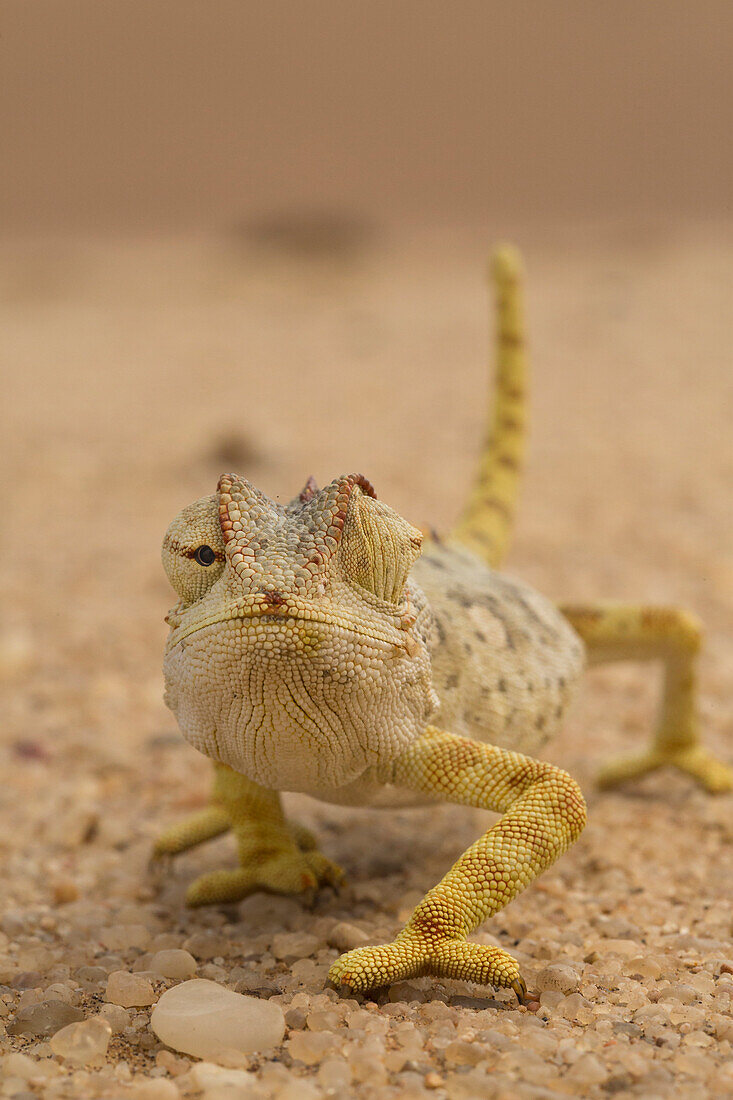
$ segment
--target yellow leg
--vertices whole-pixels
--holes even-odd
[[[514,989],[521,1000],[527,995],[516,961],[500,948],[467,943],[466,936],[491,915],[499,911],[573,843],[585,825],[586,809],[580,789],[568,774],[554,766],[511,752],[429,728],[423,737],[409,747],[394,764],[390,782],[446,800],[502,812],[502,818],[462,855],[441,882],[418,905],[407,924],[391,944],[354,949],[337,959],[328,976],[337,985],[362,991],[421,975],[457,978]]]
[[[601,787],[610,787],[645,774],[665,765],[671,765],[692,777],[711,793],[725,791],[733,788],[733,769],[717,759],[700,743],[697,707],[697,660],[702,638],[702,628],[693,616],[681,609],[622,605],[584,607],[561,606],[561,611],[586,643],[590,665],[625,659],[643,660],[660,659],[664,664],[664,683],[659,719],[650,747],[643,752],[611,761],[600,772],[598,780]]]
[[[237,870],[220,870],[198,877],[187,891],[187,903],[192,906],[236,901],[257,891],[287,894],[298,894],[323,884],[339,885],[343,879],[342,871],[317,849],[315,840],[309,831],[297,825],[289,825],[284,818],[279,795],[258,786],[224,765],[216,765],[212,805],[206,810],[171,828],[159,838],[154,848],[154,858],[176,854],[231,829],[237,841],[240,866]]]

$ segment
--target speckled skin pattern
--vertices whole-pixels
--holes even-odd
[[[362,475],[345,475],[319,491],[312,479],[287,507],[274,503],[238,474],[223,474],[216,492],[183,510],[168,529],[163,546],[163,565],[180,599],[167,618],[171,629],[165,655],[166,700],[188,741],[216,762],[215,788],[210,809],[169,830],[156,844],[156,854],[174,854],[231,828],[239,846],[240,868],[201,876],[189,890],[189,904],[233,901],[259,889],[294,894],[325,883],[339,885],[343,872],[317,850],[313,838],[284,819],[278,792],[294,790],[345,805],[394,805],[442,799],[497,811],[502,815],[421,902],[393,944],[352,950],[335,962],[330,977],[338,985],[361,991],[419,974],[459,977],[527,993],[516,963],[503,949],[470,944],[467,935],[511,900],[573,843],[585,824],[585,803],[576,782],[560,768],[529,758],[559,726],[587,657],[598,660],[662,658],[666,671],[661,718],[650,751],[609,767],[602,777],[608,785],[671,762],[714,791],[730,787],[731,771],[704,751],[698,740],[694,663],[701,636],[696,622],[679,610],[621,606],[558,609],[527,586],[494,571],[506,547],[523,447],[526,377],[517,256],[505,249],[494,263],[498,292],[498,372],[491,438],[465,515],[448,545],[434,539],[422,550],[423,535],[383,503]]]

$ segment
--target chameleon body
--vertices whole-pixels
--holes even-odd
[[[163,540],[163,565],[181,600],[168,616],[170,630],[165,659],[166,699],[188,741],[217,763],[212,805],[204,812],[169,830],[156,844],[157,855],[177,853],[231,828],[238,843],[240,867],[203,876],[189,889],[189,904],[233,901],[259,889],[292,894],[343,878],[340,869],[318,850],[311,835],[284,819],[279,791],[301,791],[328,802],[350,805],[405,805],[442,799],[496,810],[503,816],[462,857],[420,904],[393,943],[349,951],[331,967],[335,984],[361,991],[419,974],[459,977],[527,992],[515,961],[502,949],[472,944],[465,937],[519,892],[576,840],[585,823],[585,805],[578,785],[565,771],[531,757],[559,726],[587,660],[661,658],[667,668],[662,709],[652,747],[638,758],[610,765],[600,778],[608,785],[671,762],[714,791],[731,786],[731,772],[699,746],[695,702],[695,660],[701,632],[692,617],[676,609],[633,607],[557,608],[527,585],[496,572],[508,540],[524,444],[526,376],[518,256],[506,248],[495,259],[498,300],[498,372],[490,438],[467,511],[450,541],[429,540],[382,502],[363,475],[345,475],[319,490],[312,479],[287,507],[273,502],[240,475],[224,474],[215,493],[192,504],[176,517]]]

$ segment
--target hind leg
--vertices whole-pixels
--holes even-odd
[[[598,778],[600,787],[610,787],[648,773],[664,765],[671,765],[688,774],[711,793],[733,789],[733,769],[717,759],[700,743],[697,704],[697,660],[702,638],[701,626],[693,616],[681,609],[625,605],[598,605],[594,606],[560,606],[562,612],[586,644],[590,666],[620,660],[662,660],[664,667],[664,684],[658,723],[650,745],[644,752],[611,761],[602,768]]]

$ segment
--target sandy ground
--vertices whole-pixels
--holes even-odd
[[[0,257],[0,330],[3,334],[2,767],[1,814],[0,1051],[25,1051],[38,1063],[7,1062],[0,1095],[177,1097],[182,1096],[384,1097],[733,1096],[732,801],[705,795],[680,776],[660,773],[623,792],[600,795],[592,782],[599,761],[647,739],[653,720],[659,673],[633,664],[594,672],[548,757],[578,776],[589,800],[590,822],[578,845],[476,938],[515,951],[531,988],[547,965],[566,962],[575,974],[570,994],[544,993],[536,1013],[478,988],[421,979],[361,1005],[324,989],[333,924],[348,920],[374,941],[392,936],[413,904],[486,824],[485,815],[459,808],[406,812],[340,811],[294,796],[288,801],[348,872],[350,886],[339,896],[325,890],[310,907],[293,900],[251,899],[237,908],[186,912],[184,889],[195,875],[234,859],[226,838],[187,855],[157,877],[147,870],[152,840],[163,827],[205,802],[210,768],[181,738],[162,701],[163,616],[173,601],[157,557],[163,530],[180,507],[213,489],[220,471],[234,467],[274,495],[291,496],[311,472],[321,483],[344,471],[362,470],[384,498],[415,522],[446,530],[460,509],[477,455],[486,387],[483,251],[493,235],[485,226],[391,234],[338,224],[299,234],[287,226],[184,241],[16,241]],[[702,667],[702,723],[706,742],[729,760],[733,757],[733,568],[731,558],[733,252],[729,226],[591,227],[525,232],[531,336],[534,352],[533,447],[510,569],[557,599],[623,598],[682,603],[702,616],[709,632]],[[152,952],[183,945],[197,957],[198,975],[281,1003],[289,1021],[284,1046],[241,1061],[249,1085],[211,1084],[190,1059],[167,1052],[149,1029],[149,1007],[129,1008],[101,1064],[74,1068],[52,1055],[47,1037],[6,1035],[19,1011],[54,996],[92,1016],[105,1001],[109,972],[148,972]],[[305,960],[276,959],[272,938],[284,931],[312,932]],[[325,1033],[315,1053],[305,1034]],[[152,977],[155,995],[172,982]]]

